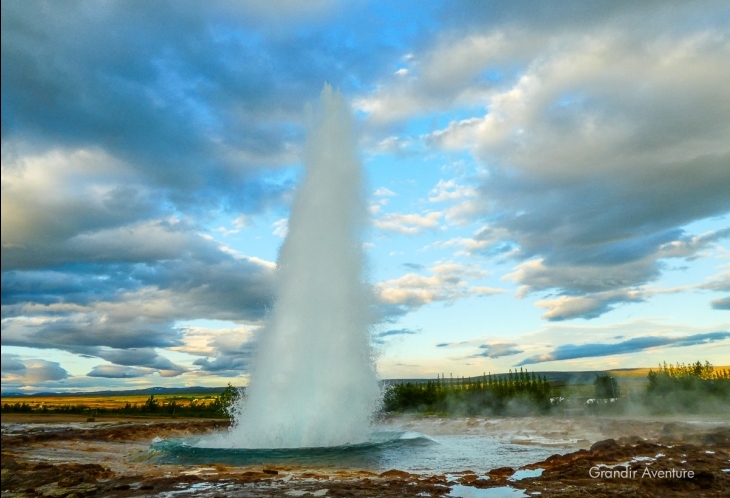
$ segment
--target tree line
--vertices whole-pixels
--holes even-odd
[[[144,403],[133,403],[127,402],[124,407],[92,407],[82,404],[54,405],[55,406],[34,405],[24,402],[4,403],[1,408],[2,413],[34,413],[57,414],[74,414],[90,416],[105,415],[146,416],[197,417],[216,418],[229,417],[230,410],[240,396],[240,391],[229,383],[225,390],[220,395],[209,400],[205,399],[201,400],[195,399],[186,402],[177,399],[161,400],[152,394]]]
[[[728,410],[730,406],[730,369],[716,369],[708,362],[702,363],[698,361],[693,364],[662,364],[656,371],[650,370],[648,374],[648,380],[644,402],[652,411],[689,412]]]
[[[391,385],[386,391],[383,401],[383,411],[391,413],[411,412],[464,415],[501,415],[544,414],[554,411],[569,413],[565,409],[583,408],[588,413],[620,414],[637,408],[654,414],[673,413],[722,412],[730,409],[730,369],[715,369],[709,362],[698,362],[691,364],[661,364],[657,370],[649,369],[645,385],[640,391],[623,394],[616,378],[607,374],[598,374],[593,383],[595,399],[580,398],[566,399],[559,394],[563,391],[552,386],[546,377],[521,370],[506,374],[464,378],[446,378],[442,376],[426,382],[404,382]]]
[[[383,401],[383,409],[387,412],[415,412],[452,413],[466,415],[472,415],[487,412],[497,414],[545,412],[549,410],[552,388],[546,378],[521,370],[503,375],[486,374],[480,377],[446,378],[440,375],[435,381],[402,383],[391,385],[386,391]]]

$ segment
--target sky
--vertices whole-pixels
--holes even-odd
[[[291,197],[302,173],[307,125],[326,82],[343,94],[355,116],[360,157],[368,180],[369,225],[362,237],[374,299],[372,335],[380,378],[465,376],[523,368],[533,371],[597,370],[699,361],[730,365],[730,46],[730,7],[723,1],[479,1],[385,2],[321,0],[222,1],[78,1],[6,0],[2,2],[2,392],[68,391],[245,384],[257,336],[274,302],[277,253],[285,235]]]

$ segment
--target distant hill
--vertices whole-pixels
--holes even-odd
[[[145,395],[149,394],[162,395],[210,394],[221,394],[225,389],[225,387],[211,387],[193,386],[191,387],[175,388],[157,387],[129,390],[107,390],[88,392],[82,392],[78,391],[72,392],[39,392],[33,393],[3,392],[0,394],[3,398],[18,397],[41,397],[45,396],[62,397],[94,396]]]
[[[533,373],[541,377],[545,376],[548,381],[554,384],[567,385],[579,385],[592,384],[597,375],[607,374],[619,378],[622,382],[645,381],[650,368],[656,371],[657,367],[643,367],[641,368],[627,368],[606,370],[588,371],[538,371]],[[382,382],[389,384],[394,384],[410,382],[413,383],[421,383],[436,380],[432,378],[422,379],[387,379]],[[714,366],[715,370],[719,370],[730,369],[730,366]],[[493,376],[507,376],[508,372],[501,372],[499,373],[492,373]],[[458,378],[454,377],[455,382]]]

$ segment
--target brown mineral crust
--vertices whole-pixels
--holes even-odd
[[[413,477],[412,475],[406,472],[394,469],[391,469],[380,474],[380,478],[388,478],[407,479]]]
[[[498,468],[487,471],[487,475],[492,479],[501,480],[511,476],[515,471],[515,469],[508,467],[500,467]]]
[[[3,453],[2,460],[2,478],[0,487],[3,491],[10,490],[24,490],[33,489],[47,484],[56,483],[63,487],[72,487],[84,483],[94,484],[111,476],[110,472],[102,466],[95,464],[64,463],[60,464],[38,463],[19,461],[11,456]]]
[[[300,478],[310,479],[321,480],[327,480],[331,477],[330,476],[322,474],[314,473],[310,472],[306,472],[299,475]]]
[[[74,428],[65,427],[54,429],[47,429],[41,432],[31,432],[23,435],[3,434],[1,440],[3,449],[18,446],[24,446],[36,443],[58,440],[110,440],[127,441],[151,439],[155,437],[163,437],[172,435],[179,437],[183,435],[198,434],[222,429],[227,427],[231,424],[227,421],[189,421],[154,423],[129,423],[91,428]]]
[[[527,467],[545,469],[540,477],[524,479],[512,484],[529,492],[541,492],[541,497],[562,496],[569,498],[583,496],[588,489],[592,496],[630,496],[642,498],[667,498],[688,496],[709,497],[730,496],[730,475],[721,469],[727,468],[730,461],[730,444],[727,438],[727,429],[723,429],[698,437],[684,434],[668,442],[651,442],[633,438],[616,441],[612,439],[596,442],[589,451],[582,450],[565,455],[554,455],[543,461],[532,464]],[[598,467],[603,470],[632,471],[629,477],[592,478],[589,472],[592,467]],[[682,442],[687,439],[694,441],[706,441],[705,445]],[[648,457],[652,460],[636,461],[635,457]],[[691,478],[681,471],[692,471],[695,475]],[[645,474],[647,468],[655,475]],[[665,472],[664,476],[660,478],[658,472]]]
[[[468,485],[473,482],[479,479],[477,475],[473,474],[467,474],[458,479],[458,481],[461,484]]]
[[[328,490],[326,496],[343,497],[395,497],[426,496],[440,496],[449,493],[449,488],[445,486],[437,486],[415,480],[405,480],[401,479],[382,481],[373,481],[369,480],[365,480],[342,482],[335,482],[327,485]]]
[[[445,485],[447,484],[447,480],[445,476],[443,475],[431,475],[433,476],[428,476],[424,478],[423,477],[422,483],[423,482],[430,484]]]

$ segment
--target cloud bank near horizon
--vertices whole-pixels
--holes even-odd
[[[515,366],[521,366],[552,361],[568,360],[582,358],[590,358],[637,352],[655,348],[670,347],[683,347],[722,341],[730,338],[730,332],[724,331],[674,337],[668,336],[649,336],[637,337],[616,343],[563,344],[548,353],[529,357],[520,362]]]

